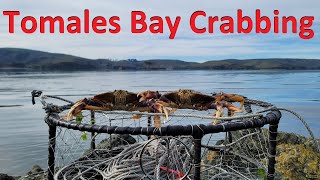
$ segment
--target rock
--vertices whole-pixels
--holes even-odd
[[[127,134],[122,135],[114,134],[116,135],[111,135],[111,139],[109,138],[103,140],[98,144],[96,145],[96,149],[93,151],[90,149],[84,152],[80,158],[77,160],[80,161],[90,159],[94,159],[97,157],[104,158],[108,158],[114,156],[115,156],[121,152],[122,152],[123,148],[120,146],[132,144],[136,143],[136,139],[131,136]]]
[[[31,171],[28,172],[27,175],[38,174],[36,173],[43,172],[43,169],[38,165],[33,165]]]
[[[289,133],[279,132],[277,137],[278,143],[279,144],[293,144],[291,145],[298,144],[303,144],[306,140],[308,138],[303,137],[303,136],[292,133]]]
[[[6,174],[0,174],[0,180],[14,180],[16,179],[12,176],[10,176]]]
[[[319,169],[320,155],[317,151],[316,144],[311,138],[304,137],[304,136],[292,133],[280,132],[279,130],[277,138],[277,153],[276,157],[277,161],[276,167],[277,173],[275,174],[277,179],[309,179],[316,179],[320,177]],[[245,140],[241,141],[241,148],[232,148],[231,151],[241,154],[249,154],[250,157],[257,157],[261,152],[255,148],[250,148],[260,144],[263,147],[268,147],[268,139],[265,141],[260,138],[257,138],[257,136],[253,136]],[[208,164],[215,165],[221,163],[221,155],[224,155],[223,160],[224,163],[230,163],[234,166],[238,166],[241,167],[241,159],[236,156],[228,156],[228,154],[215,151],[209,151],[204,158],[203,163]],[[248,134],[257,131],[253,129],[247,129],[249,130],[237,131],[232,132],[233,139],[238,139]],[[261,128],[264,137],[268,138],[269,134],[269,130],[265,128]],[[219,140],[215,145],[219,145],[223,144],[224,140]],[[259,163],[265,164],[266,162],[262,161]],[[317,143],[320,143],[320,140],[317,140]],[[216,172],[212,173],[215,174]]]
[[[123,145],[133,144],[136,143],[136,139],[131,136],[127,134],[121,135],[115,134],[117,135],[111,135],[111,139],[109,138],[102,140],[98,145],[97,143],[96,149],[109,149]]]
[[[23,176],[18,179],[19,180],[43,180],[47,179],[46,176],[47,178],[47,173],[38,165],[33,165],[31,170],[28,172],[26,176]]]
[[[304,144],[294,144],[296,145],[288,144],[280,144],[277,148],[279,154],[276,158],[277,164],[276,170],[282,174],[286,179],[298,179],[302,180],[313,179],[320,179],[320,165],[319,167],[320,159],[320,153],[316,152],[312,147]]]
[[[288,133],[279,131],[277,137],[277,144],[279,145],[283,144],[287,144],[294,145],[303,144],[308,147],[310,147],[314,149],[314,151],[317,151],[317,147],[316,143],[318,143],[320,146],[320,140],[315,140],[318,142],[316,142],[310,138],[308,138],[304,136],[298,134],[292,133]],[[268,132],[268,129],[262,128],[263,132],[266,133]]]

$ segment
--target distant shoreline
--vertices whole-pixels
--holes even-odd
[[[0,105],[0,108],[5,108],[16,107],[20,107],[24,105]]]
[[[163,71],[167,72],[174,71],[231,71],[229,72],[235,71],[233,72],[240,71],[255,71],[259,72],[268,71],[279,71],[298,72],[315,72],[320,71],[320,69],[154,69],[150,70],[146,69],[136,70],[116,70],[104,69],[106,70],[100,69],[90,69],[86,70],[80,69],[79,70],[73,69],[68,70],[62,69],[61,70],[57,69],[52,70],[42,69],[20,68],[0,68],[0,72],[37,72],[41,73],[45,72],[49,73],[60,72],[64,73],[73,72],[148,72],[159,71],[159,72]]]
[[[125,70],[136,71],[183,70],[320,70],[320,59],[309,59],[287,58],[252,59],[241,59],[209,60],[198,62],[192,62],[174,59],[159,59],[141,60],[133,59],[117,60],[117,61],[109,59],[89,59],[70,55],[45,52],[25,49],[9,48],[0,48],[0,69],[32,70],[39,71],[50,71],[54,70],[65,71],[121,71]]]

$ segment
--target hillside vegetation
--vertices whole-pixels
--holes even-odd
[[[0,68],[21,68],[35,70],[111,70],[250,70],[273,69],[302,70],[311,70],[320,69],[320,59],[282,59],[278,58],[266,59],[255,59],[239,60],[235,59],[223,60],[207,61],[203,63],[192,62],[188,62],[180,60],[166,59],[159,59],[143,60],[139,61],[134,59],[114,61],[107,59],[89,59],[65,54],[51,53],[26,49],[8,48],[0,48]]]

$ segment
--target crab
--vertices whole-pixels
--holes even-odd
[[[67,115],[66,119],[69,120],[73,119],[73,117],[78,116],[83,110],[106,111],[118,110],[135,111],[145,112],[160,113],[165,113],[165,121],[167,121],[170,113],[171,114],[176,110],[172,108],[171,109],[169,104],[159,99],[161,95],[158,91],[147,91],[141,92],[137,94],[123,90],[114,90],[116,91],[100,94],[95,96],[91,98],[86,98],[82,100],[78,101],[72,106]],[[161,127],[160,116],[155,116],[154,119],[155,123],[154,123],[156,127]],[[142,116],[136,115],[131,118],[134,119],[138,119]]]
[[[129,110],[139,106],[139,102],[137,98],[135,93],[133,93],[123,90],[114,90],[116,91],[99,94],[91,98],[86,98],[82,100],[78,101],[72,106],[67,115],[67,120],[71,120],[73,117],[78,115],[82,110],[109,111],[116,109],[121,110]]]
[[[202,94],[198,92],[192,90],[186,89],[180,89],[180,90],[164,94],[161,98],[167,101],[169,101],[171,106],[176,106],[182,109],[189,109],[206,110],[207,108],[215,99],[214,97],[208,95]]]
[[[191,109],[202,110],[215,109],[216,113],[212,115],[215,117],[223,117],[225,108],[229,110],[231,117],[236,113],[243,112],[242,108],[244,103],[245,97],[235,94],[226,94],[222,92],[213,94],[212,96],[203,94],[189,89],[180,89],[180,90],[162,94],[158,91],[146,90],[138,93],[134,93],[123,90],[117,90],[110,92],[99,94],[91,98],[86,98],[75,103],[71,108],[67,115],[67,120],[71,120],[75,116],[79,115],[82,110],[107,111],[117,110],[146,112],[157,113],[164,113],[164,123],[168,120],[170,115],[175,112],[177,108],[184,109]],[[161,116],[154,116],[154,123],[155,127],[161,127]],[[140,119],[142,115],[134,115],[131,119]],[[232,102],[240,102],[240,108],[233,105]]]

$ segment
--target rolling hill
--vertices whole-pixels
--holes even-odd
[[[35,70],[41,70],[45,71],[52,70],[66,70],[70,71],[77,70],[250,70],[273,69],[300,70],[320,70],[320,59],[285,59],[281,58],[263,59],[255,59],[239,60],[235,59],[207,61],[202,63],[192,62],[188,62],[180,60],[168,59],[159,59],[143,60],[139,61],[135,59],[112,61],[108,59],[89,59],[65,54],[51,53],[26,49],[8,48],[0,48],[0,69],[17,68]]]

